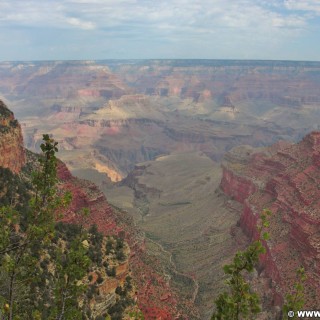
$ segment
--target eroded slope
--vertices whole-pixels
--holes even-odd
[[[218,189],[221,177],[221,168],[203,153],[183,153],[159,157],[154,161],[140,163],[121,184],[132,187],[135,195],[134,206],[139,210],[134,215],[137,223],[150,239],[147,248],[152,251],[156,250],[154,243],[159,243],[166,256],[168,262],[178,273],[171,279],[174,285],[179,286],[179,282],[183,281],[181,288],[186,296],[191,297],[196,305],[200,308],[202,320],[209,318],[212,311],[214,298],[224,285],[222,267],[225,263],[229,262],[234,253],[246,243],[246,239],[236,226],[239,216],[238,211],[233,207],[235,203],[224,196]],[[118,200],[114,194],[110,199],[111,203]],[[185,279],[181,278],[183,274]]]
[[[313,132],[305,137],[299,144],[291,144],[282,142],[267,149],[256,150],[246,147],[239,147],[231,151],[227,156],[223,166],[223,177],[221,185],[223,191],[244,205],[241,215],[240,225],[250,237],[255,237],[257,233],[257,223],[259,215],[263,208],[269,208],[272,212],[270,231],[270,239],[267,243],[267,253],[262,259],[262,266],[267,274],[272,280],[271,288],[274,293],[274,304],[281,304],[286,293],[291,291],[296,280],[295,273],[298,267],[304,266],[308,278],[306,284],[306,307],[312,309],[319,305],[320,294],[319,289],[319,244],[320,224],[319,197],[320,165],[319,161],[320,147],[320,132]]]
[[[93,168],[108,175],[114,181],[121,180],[139,162],[154,159],[157,155],[181,151],[203,151],[212,159],[220,159],[226,151],[239,144],[249,144],[253,146],[269,145],[281,138],[296,140],[319,125],[319,63],[274,61],[227,61],[205,60],[143,60],[137,61],[62,61],[25,63],[5,62],[0,64],[0,94],[9,101],[22,123],[26,145],[36,151],[43,132],[51,132],[60,143],[62,158],[71,169]]]

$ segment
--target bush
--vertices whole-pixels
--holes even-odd
[[[104,280],[100,273],[98,273],[97,283],[100,284],[104,281]]]
[[[116,275],[116,268],[115,267],[111,267],[113,268],[109,269],[106,271],[108,276],[113,277],[117,276]]]
[[[117,260],[122,261],[123,261],[127,258],[126,257],[122,250],[119,251],[118,250],[116,256]]]

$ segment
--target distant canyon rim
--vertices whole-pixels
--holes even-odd
[[[223,193],[220,186],[222,175],[221,160],[232,148],[243,145],[251,152],[249,147],[266,147],[283,140],[297,142],[308,133],[319,129],[320,117],[320,62],[209,60],[108,60],[100,61],[0,62],[0,97],[14,112],[22,127],[25,147],[38,152],[43,133],[51,133],[59,143],[59,156],[76,176],[94,181],[105,194],[111,204],[128,212],[147,236],[149,250],[162,250],[163,258],[185,280],[173,279],[180,285],[184,283],[185,295],[191,298],[200,311],[202,318],[209,318],[216,293],[223,287],[221,268],[248,240],[237,224],[240,218],[241,205]]]

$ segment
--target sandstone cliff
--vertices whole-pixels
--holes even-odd
[[[257,237],[257,224],[260,212],[265,208],[271,209],[272,213],[270,232],[271,239],[266,243],[267,253],[261,258],[261,268],[272,281],[270,288],[274,295],[273,304],[281,304],[286,293],[292,291],[295,280],[296,282],[295,271],[300,266],[304,266],[308,278],[306,284],[306,307],[313,309],[319,305],[320,289],[319,282],[320,270],[319,266],[320,248],[320,192],[319,188],[320,174],[320,132],[313,132],[305,137],[299,144],[292,144],[281,142],[269,148],[255,150],[249,147],[238,147],[228,153],[223,164],[223,177],[221,183],[221,187],[224,192],[243,204],[243,209],[241,213],[240,224],[243,230],[252,238]]]
[[[0,167],[9,168],[12,172],[16,173],[20,172],[21,168],[25,163],[25,154],[23,146],[23,140],[20,125],[14,117],[13,113],[6,107],[4,103],[0,99]]]

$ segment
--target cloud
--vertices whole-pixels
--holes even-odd
[[[318,4],[314,1],[307,1],[287,0],[285,7],[289,10],[285,14],[274,11],[273,8],[280,6],[276,1],[254,0],[204,0],[200,1],[186,0],[165,0],[161,1],[135,0],[67,0],[57,2],[46,0],[39,1],[33,0],[26,1],[16,0],[2,2],[0,6],[0,21],[37,26],[50,26],[62,28],[72,26],[87,30],[117,26],[125,26],[129,27],[143,26],[147,28],[162,29],[166,26],[172,30],[186,26],[191,26],[205,28],[209,31],[213,28],[235,28],[250,28],[254,26],[256,30],[263,29],[267,26],[271,28],[284,27],[290,28],[303,26],[305,18],[289,12],[295,8],[313,8]]]
[[[168,56],[174,52],[190,56],[207,52],[209,57],[216,52],[221,52],[224,56],[229,49],[229,57],[236,53],[240,57],[250,54],[255,57],[263,52],[275,52],[283,49],[285,45],[294,41],[298,42],[309,30],[315,30],[309,27],[318,25],[314,18],[320,11],[320,0],[170,0],[155,1],[151,0],[62,0],[58,1],[46,0],[0,0],[0,28],[12,29],[17,28],[51,30],[65,30],[66,35],[73,34],[73,39],[83,37],[85,33],[90,34],[90,41],[101,44],[101,38],[105,40],[110,47],[118,45],[114,52],[124,51],[123,46],[127,47],[130,52],[135,52],[137,43],[145,42],[145,46],[153,46],[144,52],[154,51],[154,55],[168,51]],[[92,52],[99,46],[94,44]],[[29,34],[24,31],[24,36]],[[69,44],[65,44],[66,50]]]
[[[81,21],[81,20],[77,18],[71,17],[66,19],[67,23],[71,25],[79,28],[85,30],[92,30],[96,28],[96,25],[94,23],[85,21]]]
[[[315,14],[319,15],[320,13],[320,4],[319,0],[286,0],[285,2],[285,6],[288,10],[305,11]]]

